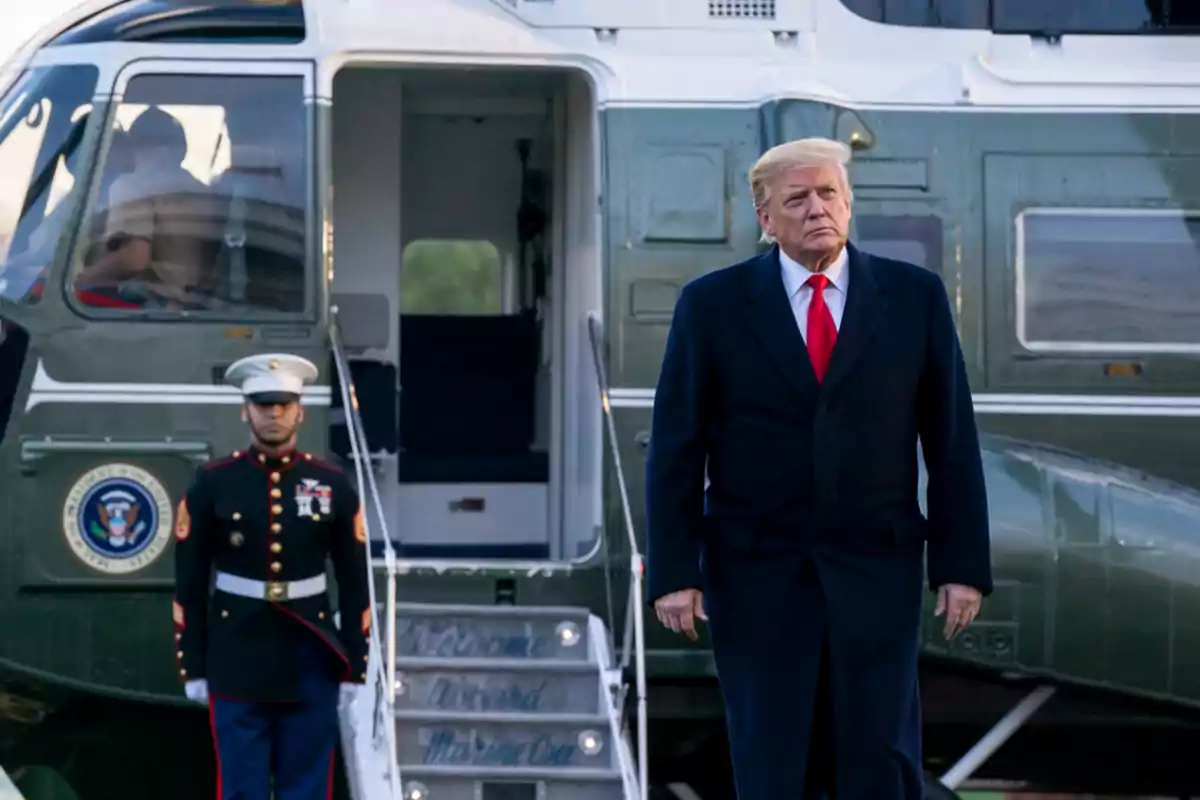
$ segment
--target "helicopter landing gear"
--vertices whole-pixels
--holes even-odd
[[[1019,702],[1003,717],[940,778],[928,793],[929,800],[945,800],[956,797],[954,792],[1006,742],[1010,739],[1055,692],[1055,686],[1039,686]],[[947,790],[949,794],[941,795],[936,793],[938,787]]]

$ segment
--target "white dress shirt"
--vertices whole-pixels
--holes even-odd
[[[802,336],[807,344],[808,311],[815,287],[806,283],[813,273],[792,259],[780,249],[779,254],[781,265],[782,277],[789,301]],[[823,296],[836,328],[839,332],[847,295],[849,276],[847,251],[844,247],[839,256],[824,272],[829,280],[823,291]]]

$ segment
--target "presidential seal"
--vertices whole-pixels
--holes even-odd
[[[172,503],[167,491],[159,480],[142,468],[127,463],[111,463],[94,468],[79,478],[69,492],[63,509],[62,524],[67,543],[79,559],[96,570],[110,574],[129,574],[148,567],[161,555],[172,536]]]

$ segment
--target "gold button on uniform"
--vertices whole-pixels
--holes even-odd
[[[282,497],[282,491],[278,487],[271,489],[271,497],[277,499]]]
[[[239,521],[243,518],[240,512],[233,512],[232,517],[233,521]]]
[[[282,529],[282,525],[279,523],[273,523],[271,526],[271,531],[274,533],[279,533]]]
[[[282,506],[278,504],[274,504],[271,508],[272,513],[276,515],[281,514],[283,510]]]
[[[315,521],[320,521],[321,517],[319,513],[314,513],[311,518]]]
[[[177,654],[177,658],[181,659],[185,656],[184,655],[183,651],[178,651]]]
[[[280,482],[281,478],[281,474],[278,472],[273,472],[270,477],[271,481],[275,483]]]
[[[221,612],[221,616],[222,618],[226,618],[229,616],[229,612],[226,610],[222,610]]]
[[[278,542],[273,542],[270,547],[272,553],[279,553],[282,549],[282,545]]]
[[[318,618],[323,620],[325,617],[325,612],[321,611],[319,612],[318,613]]]
[[[244,542],[244,536],[239,532],[233,532],[230,537],[230,542],[233,547],[240,547]]]
[[[279,573],[282,569],[282,564],[278,562],[273,562],[270,567],[272,572]]]
[[[187,673],[186,669],[180,669],[179,673],[181,677],[186,677]]]

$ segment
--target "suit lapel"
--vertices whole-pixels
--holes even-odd
[[[758,262],[753,265],[747,293],[749,322],[765,349],[795,391],[804,399],[811,399],[818,388],[806,345],[800,332],[782,278],[777,246],[759,256]]]
[[[886,302],[873,268],[873,261],[869,255],[862,253],[848,243],[847,248],[848,253],[849,285],[845,308],[828,370],[821,386],[823,392],[830,393],[846,377],[854,363],[863,352],[877,331],[886,311]]]

